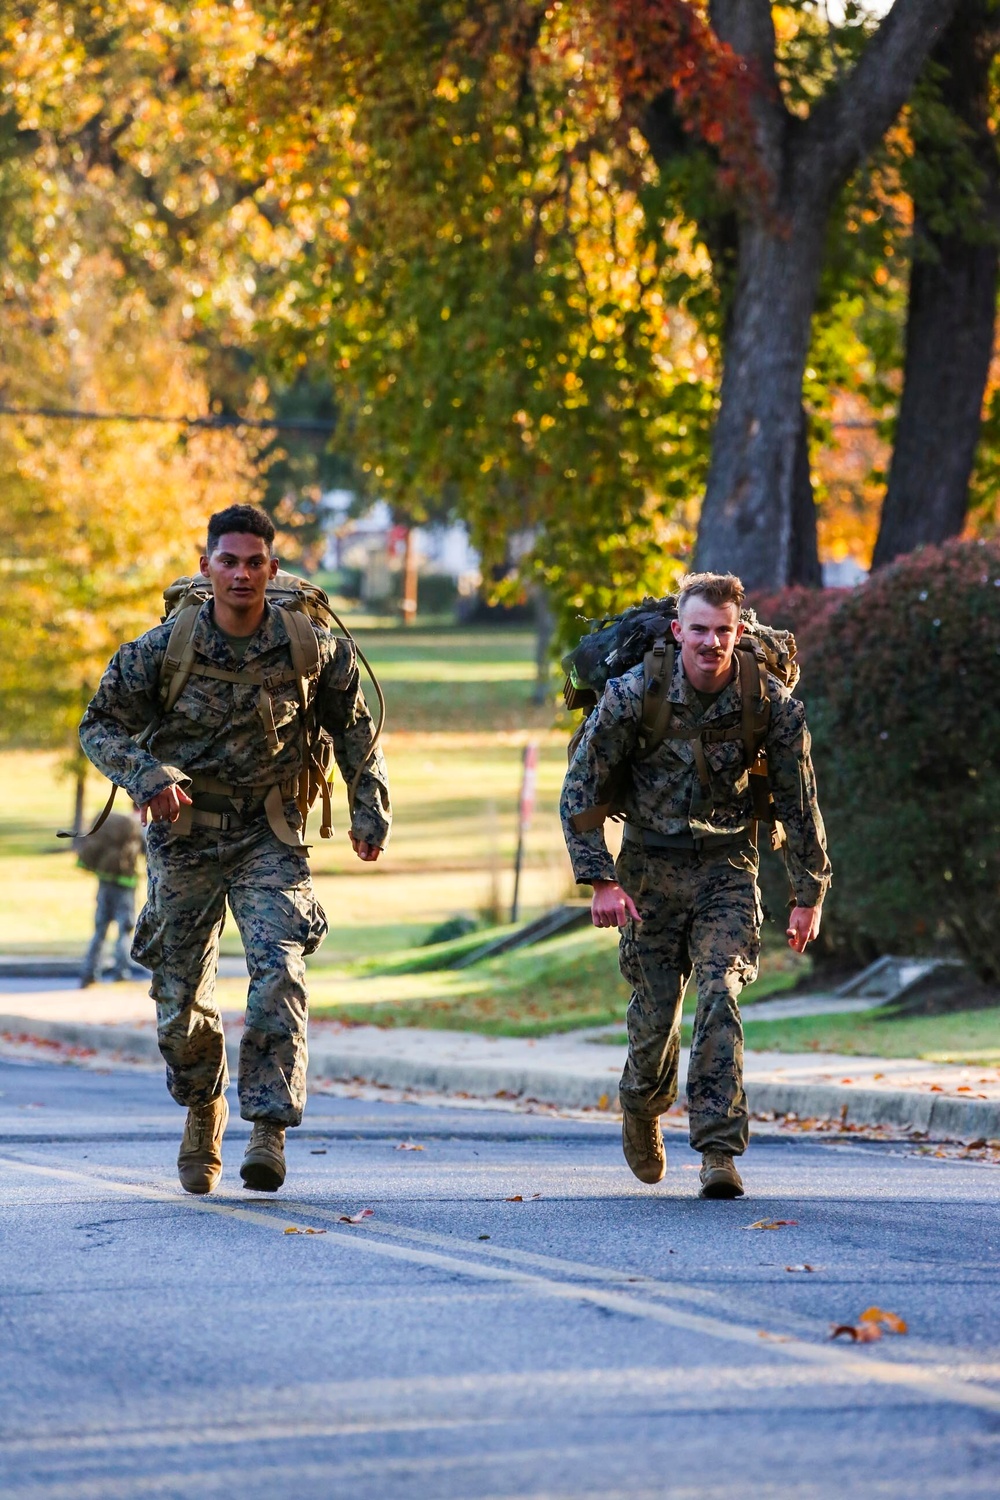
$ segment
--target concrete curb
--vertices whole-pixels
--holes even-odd
[[[146,1029],[123,1024],[52,1021],[0,1013],[0,1038],[17,1040],[36,1038],[70,1048],[78,1048],[130,1061],[152,1062],[161,1060],[153,1027]]]
[[[568,1108],[606,1108],[619,1106],[616,1091],[596,1077],[553,1070],[449,1063],[432,1064],[387,1057],[365,1057],[318,1046],[311,1052],[309,1074],[318,1081],[355,1081],[401,1089],[415,1089],[485,1098],[498,1097],[521,1098]],[[961,1099],[902,1089],[865,1089],[838,1085],[746,1082],[749,1107],[754,1115],[796,1115],[800,1118],[840,1119],[849,1124],[882,1124],[924,1131],[943,1138],[1000,1138],[1000,1101]]]
[[[499,1097],[528,1100],[560,1107],[607,1109],[618,1106],[617,1096],[604,1077],[558,1069],[466,1062],[433,1062],[341,1050],[320,1036],[310,1045],[309,1078],[312,1083],[349,1082],[486,1099]],[[801,1119],[839,1119],[855,1125],[885,1125],[928,1132],[931,1137],[943,1139],[1000,1138],[1000,1101],[968,1099],[911,1089],[879,1089],[825,1084],[747,1081],[748,1100],[753,1115],[796,1115]],[[9,1039],[35,1038],[125,1061],[160,1062],[154,1030],[122,1025],[37,1020],[0,1014],[0,1038]],[[239,1044],[231,1038],[226,1044],[231,1069],[235,1074]]]

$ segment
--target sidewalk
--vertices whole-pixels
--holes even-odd
[[[588,1032],[532,1039],[486,1037],[466,1032],[348,1026],[325,1020],[311,1024],[309,1076],[314,1082],[355,1081],[389,1087],[489,1098],[521,1099],[570,1108],[617,1109],[617,1087],[625,1048],[588,1039]],[[754,1115],[793,1115],[863,1125],[886,1125],[925,1131],[938,1138],[1000,1139],[1000,1069],[815,1053],[801,1055],[747,1052],[745,1066],[747,1095]],[[152,1007],[144,984],[97,985],[83,992],[53,978],[44,989],[29,987],[30,981],[5,978],[0,984],[0,1038],[9,1043],[36,1037],[67,1051],[158,1063]],[[241,1025],[240,1012],[225,1013],[233,1064]]]

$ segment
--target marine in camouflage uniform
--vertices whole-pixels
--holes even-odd
[[[316,950],[328,927],[311,882],[305,845],[286,844],[273,832],[263,805],[264,787],[281,783],[285,821],[294,832],[302,827],[292,785],[303,766],[304,746],[298,691],[282,609],[269,604],[241,659],[214,622],[211,600],[200,609],[194,632],[195,668],[171,712],[162,717],[144,747],[135,738],[160,715],[157,688],[172,625],[160,625],[116,652],[84,716],[79,734],[86,753],[101,772],[143,806],[173,784],[194,791],[194,808],[185,807],[177,823],[153,822],[147,837],[148,898],[139,918],[131,956],[152,971],[159,1041],[171,1094],[181,1104],[196,1109],[223,1095],[228,1083],[225,1041],[213,989],[227,897],[243,941],[250,979],[237,1085],[243,1119],[298,1126],[305,1102],[307,1069],[305,956]],[[353,645],[318,627],[319,663],[307,686],[319,726],[331,736],[339,770],[349,786],[368,752],[375,731],[362,693]],[[386,844],[391,820],[386,767],[378,751],[355,790],[352,834],[373,847]],[[259,687],[196,674],[200,666],[227,674],[262,674],[272,709],[264,714]]]
[[[710,786],[706,791],[699,776],[693,738],[667,738],[644,759],[639,749],[645,671],[641,665],[608,683],[589,720],[565,778],[560,815],[577,882],[616,881],[634,901],[643,922],[627,921],[620,931],[620,968],[632,991],[627,1016],[629,1051],[619,1091],[623,1108],[642,1120],[654,1120],[677,1099],[682,1000],[688,977],[694,972],[697,998],[687,1080],[691,1146],[703,1153],[742,1154],[748,1142],[748,1111],[743,1085],[743,1041],[738,999],[743,986],[757,976],[762,909],[757,882],[758,856],[745,750],[740,739],[702,745]],[[798,907],[820,907],[830,876],[803,706],[769,673],[770,724],[765,742],[771,790],[787,839],[784,858]],[[739,673],[716,695],[699,695],[688,679],[677,651],[669,691],[675,728],[682,733],[741,720]],[[578,833],[571,819],[602,803],[601,789],[618,767],[630,770],[624,802],[625,836],[617,863],[613,862],[600,826]]]

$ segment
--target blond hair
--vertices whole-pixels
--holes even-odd
[[[689,599],[700,598],[717,607],[734,604],[739,615],[745,596],[744,586],[739,577],[730,573],[701,572],[688,574],[682,579],[677,597],[679,614]]]

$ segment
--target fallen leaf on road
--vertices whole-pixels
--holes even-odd
[[[858,1320],[863,1323],[881,1325],[886,1331],[903,1336],[908,1332],[908,1327],[905,1321],[894,1313],[873,1306],[863,1311]]]
[[[339,1216],[339,1222],[344,1222],[350,1224],[359,1224],[363,1222],[368,1218],[374,1216],[374,1212],[371,1208],[366,1208],[361,1210],[356,1214],[352,1216],[344,1215]]]
[[[317,1229],[309,1227],[302,1229],[295,1227],[289,1227],[284,1230],[285,1235],[321,1235],[327,1232],[325,1229]]]
[[[603,1092],[598,1101],[598,1109],[602,1110],[607,1110],[609,1103],[609,1096]]]
[[[774,1334],[767,1330],[758,1330],[758,1337],[765,1340],[775,1342],[791,1342],[791,1336],[787,1335]]]
[[[868,1343],[878,1341],[882,1336],[881,1328],[876,1324],[872,1323],[862,1323],[858,1325],[844,1324],[831,1326],[830,1338],[835,1339],[843,1335],[849,1337],[852,1342]]]
[[[478,1236],[478,1239],[482,1241],[488,1240],[492,1237],[487,1234],[482,1234]]]
[[[523,1202],[523,1195],[515,1195],[505,1199],[505,1201],[510,1202]]]
[[[785,1266],[786,1272],[805,1272],[810,1273],[814,1272],[816,1268],[812,1265],[808,1263]]]
[[[399,1151],[423,1151],[426,1149],[423,1145],[410,1142],[400,1142],[393,1148]]]
[[[310,1154],[321,1155],[327,1154],[326,1148],[314,1148],[310,1150]]]
[[[532,1200],[542,1199],[542,1193],[535,1193],[531,1195]]]
[[[946,1092],[942,1086],[936,1084],[932,1084],[929,1091],[941,1093]]]
[[[741,1226],[746,1230],[776,1230],[781,1227],[788,1227],[797,1226],[798,1221],[780,1219],[770,1220],[759,1220],[747,1226]]]
[[[884,1331],[900,1335],[906,1334],[908,1330],[906,1322],[897,1315],[873,1305],[863,1311],[855,1325],[846,1324],[832,1325],[830,1337],[834,1339],[841,1336],[848,1336],[852,1342],[869,1343],[881,1340]]]

